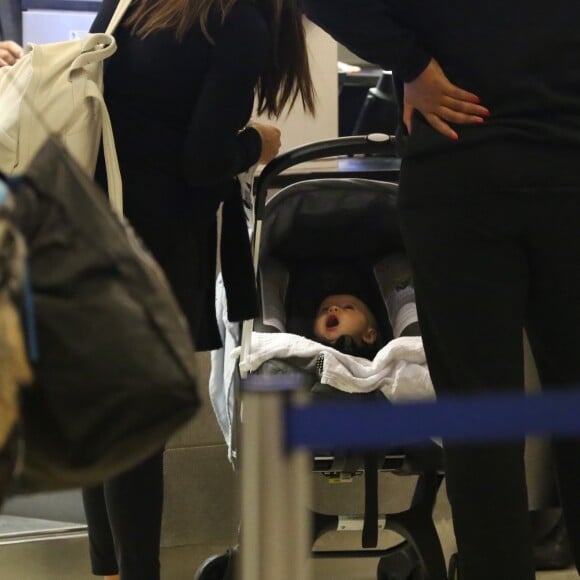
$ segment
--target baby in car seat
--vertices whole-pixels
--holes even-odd
[[[313,333],[315,339],[344,353],[363,357],[372,360],[380,347],[380,336],[377,321],[369,306],[354,294],[332,294],[323,299],[316,312],[313,325]]]
[[[312,338],[323,344],[330,346],[343,353],[365,358],[372,360],[381,347],[382,343],[378,325],[374,314],[365,302],[353,294],[332,294],[325,297],[320,304],[314,317]],[[317,381],[311,388],[311,393],[315,396],[347,398],[355,396],[360,397],[382,398],[379,392],[360,394],[345,393],[330,386]]]

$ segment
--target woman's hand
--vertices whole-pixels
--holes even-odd
[[[260,135],[262,143],[262,151],[258,162],[261,164],[268,164],[273,158],[277,156],[281,146],[281,131],[275,126],[253,122],[248,125],[255,129]]]
[[[22,49],[16,42],[10,41],[0,41],[0,67],[9,65],[13,65],[18,59],[22,57],[23,53]]]
[[[404,106],[403,119],[410,135],[412,130],[411,119],[413,109],[419,110],[433,128],[442,134],[454,140],[458,140],[458,135],[447,123],[470,124],[482,123],[490,114],[488,110],[480,104],[479,97],[454,85],[449,81],[438,63],[433,58],[424,71],[414,80],[404,84]]]

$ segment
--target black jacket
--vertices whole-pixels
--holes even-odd
[[[3,0],[0,3],[0,40],[12,40],[18,43],[22,43],[22,9],[20,0]]]
[[[177,41],[172,31],[159,31],[140,40],[123,23],[115,33],[119,50],[106,62],[104,83],[106,103],[111,117],[123,182],[125,214],[166,273],[178,300],[191,324],[198,349],[217,348],[220,344],[215,317],[214,286],[215,282],[216,212],[221,202],[228,202],[225,263],[236,269],[223,277],[230,289],[235,286],[235,304],[228,304],[231,317],[236,320],[254,317],[256,304],[248,239],[235,176],[253,165],[260,157],[261,139],[254,129],[243,130],[252,112],[255,85],[264,65],[269,41],[269,31],[262,15],[249,0],[239,0],[223,22],[217,13],[210,18],[209,30],[216,44],[210,43],[197,27],[190,30],[182,42]],[[105,0],[91,31],[104,31],[118,0]],[[105,181],[104,170],[99,166],[96,179]]]

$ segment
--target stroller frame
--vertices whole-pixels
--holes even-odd
[[[288,452],[284,445],[284,407],[290,397],[303,401],[307,396],[288,387],[272,385],[272,390],[249,387],[250,379],[241,374],[244,414],[241,454],[242,519],[241,570],[243,580],[287,580],[304,580],[310,577],[308,566],[298,562],[306,543],[311,558],[378,558],[377,580],[448,580],[447,569],[439,537],[433,521],[432,513],[443,478],[440,455],[435,458],[424,450],[388,450],[379,457],[376,451],[367,453],[360,461],[344,465],[344,459],[332,454],[315,455],[303,450]],[[339,517],[305,512],[310,492],[298,492],[298,500],[289,499],[293,486],[308,487],[312,472],[327,474],[341,473],[365,474],[365,517],[346,515],[350,519],[363,521],[363,549],[316,552],[312,551],[313,542],[330,529],[336,529]],[[255,220],[252,239],[254,270],[259,285],[259,254],[267,195],[279,174],[296,165],[313,160],[337,156],[374,155],[394,156],[395,149],[394,138],[380,133],[367,136],[346,137],[307,144],[279,156],[264,168],[257,183],[255,201]],[[377,479],[379,471],[405,475],[418,475],[410,509],[396,513],[380,514],[385,528],[402,536],[403,541],[387,549],[377,549],[378,519]],[[277,535],[268,520],[286,520],[286,527],[295,525],[297,529],[304,518],[309,520],[307,538],[301,531],[295,539]],[[248,355],[254,320],[243,322],[240,361]],[[260,476],[272,469],[275,487],[260,481]],[[264,465],[263,456],[277,456],[267,471]],[[233,443],[236,448],[238,435],[234,430]],[[291,502],[281,510],[280,503]],[[285,555],[273,554],[279,548]]]
[[[387,452],[372,469],[374,461],[367,461],[372,454],[364,456],[367,469],[362,466],[345,466],[341,459],[334,456],[313,456],[313,472],[326,474],[340,472],[344,473],[344,467],[351,473],[365,473],[365,525],[372,519],[376,524],[378,515],[377,496],[377,476],[379,471],[419,475],[409,510],[398,513],[380,515],[384,520],[384,529],[396,532],[405,539],[402,543],[386,550],[374,549],[346,550],[327,552],[312,552],[313,558],[333,558],[372,557],[379,558],[377,573],[378,580],[404,579],[447,580],[447,571],[439,538],[433,522],[432,512],[443,477],[440,465],[434,465],[432,459],[411,452]],[[394,155],[395,143],[392,137],[380,134],[357,136],[312,143],[296,148],[278,157],[265,167],[259,179],[256,190],[255,211],[256,220],[252,244],[255,274],[259,282],[259,265],[262,225],[266,212],[267,195],[279,174],[294,166],[305,162],[328,157],[363,155]],[[333,527],[321,514],[313,513],[313,537],[314,541]],[[243,326],[241,359],[248,353],[254,321],[246,321]],[[375,548],[377,544],[377,524],[370,528],[370,535],[363,530],[363,543]],[[425,472],[424,463],[430,464]]]

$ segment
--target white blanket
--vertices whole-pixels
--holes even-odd
[[[350,393],[366,393],[379,389],[392,402],[411,400],[433,400],[435,396],[427,368],[421,337],[400,337],[392,340],[378,352],[372,361],[362,358],[344,354],[330,347],[294,334],[282,333],[263,333],[253,332],[251,340],[251,347],[246,359],[240,361],[240,371],[245,372],[253,372],[269,359],[298,359],[302,363],[301,369],[316,372],[320,375],[320,382]],[[237,346],[230,355],[240,357],[241,348]]]

